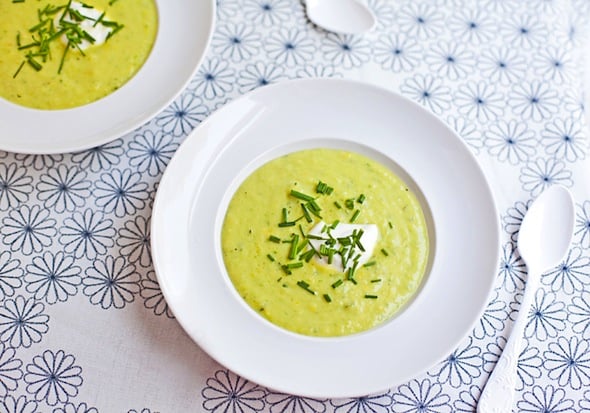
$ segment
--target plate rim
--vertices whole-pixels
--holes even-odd
[[[72,135],[68,141],[59,143],[60,131],[64,131],[62,122],[91,117],[93,109],[97,108],[102,111],[110,110],[109,107],[118,103],[125,104],[128,97],[120,97],[134,87],[134,91],[147,85],[136,85],[137,80],[144,76],[151,67],[161,65],[155,59],[154,50],[163,41],[161,35],[161,23],[159,22],[155,40],[149,55],[137,72],[116,91],[88,104],[66,109],[46,110],[25,107],[0,97],[0,129],[9,128],[15,131],[8,141],[0,139],[0,150],[7,152],[35,155],[49,155],[79,152],[111,142],[138,128],[155,117],[158,113],[171,104],[187,87],[201,66],[210,49],[213,35],[216,27],[217,7],[216,0],[198,0],[211,11],[203,17],[208,26],[207,34],[203,41],[204,46],[185,79],[174,87],[170,87],[167,93],[159,94],[150,101],[162,100],[156,104],[149,103],[122,119],[100,131],[83,129],[81,138]],[[33,134],[48,133],[47,123],[50,123],[49,132],[53,141],[46,146],[39,146],[34,142],[26,142],[26,136]],[[174,6],[166,0],[153,0],[156,6],[156,10],[159,20],[163,10],[171,10]],[[24,128],[17,126],[22,123],[25,118],[29,124],[45,123],[45,128]],[[51,114],[57,114],[60,118],[58,123],[50,122]],[[5,115],[1,114],[4,109]],[[17,116],[18,120],[13,119]]]
[[[496,229],[490,238],[495,240],[495,249],[492,253],[494,258],[494,271],[486,275],[488,282],[486,299],[479,303],[477,314],[472,316],[469,328],[465,330],[463,336],[456,339],[454,344],[443,352],[449,354],[459,345],[462,340],[467,338],[482,315],[494,290],[494,282],[497,273],[495,270],[498,266],[501,256],[501,235],[500,218],[498,212],[497,203],[489,181],[480,163],[456,131],[440,118],[417,103],[394,91],[381,86],[362,81],[348,79],[330,78],[307,78],[305,79],[292,79],[258,88],[243,95],[226,105],[228,107],[261,94],[272,93],[271,89],[288,86],[288,84],[322,82],[338,83],[344,87],[351,86],[371,89],[375,92],[393,95],[397,99],[401,99],[406,104],[418,109],[423,115],[435,120],[439,126],[444,128],[455,137],[483,179],[485,193],[492,202],[487,205],[491,212],[492,221],[489,226]],[[233,366],[229,366],[210,352],[209,345],[190,333],[183,317],[176,316],[178,322],[196,344],[217,362],[238,374],[256,383],[278,391],[310,397],[324,398],[355,397],[388,389],[403,382],[391,383],[380,388],[365,389],[358,392],[332,393],[309,391],[295,391],[290,388],[261,380],[252,373]],[[175,154],[164,172],[154,201],[151,225],[151,246],[155,273],[166,301],[174,313],[173,305],[170,300],[170,295],[163,286],[163,279],[159,267],[159,260],[157,242],[159,217],[162,212],[160,204],[164,202],[160,196],[162,187],[166,185],[170,175],[170,167],[178,156]],[[182,152],[182,148],[186,146],[188,142],[217,120],[216,113],[210,115],[190,133],[178,149],[176,153]],[[424,373],[432,365],[414,373],[417,375]],[[312,341],[318,339],[314,337],[303,337]],[[288,334],[298,335],[284,330]],[[413,377],[406,377],[407,381]],[[225,108],[220,108],[219,113]]]

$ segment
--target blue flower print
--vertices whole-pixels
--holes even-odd
[[[436,7],[426,4],[411,2],[399,11],[397,21],[399,28],[409,36],[418,39],[434,38],[441,33],[444,27],[444,16]]]
[[[538,75],[546,80],[557,84],[561,84],[568,80],[572,79],[576,73],[575,71],[576,67],[569,52],[564,49],[559,49],[553,46],[550,46],[539,51],[532,63],[532,67],[537,74]]]
[[[243,6],[244,17],[249,21],[257,25],[262,25],[267,27],[275,25],[279,25],[289,20],[294,15],[291,3],[287,0],[245,0]]]
[[[534,337],[541,341],[551,338],[557,337],[558,333],[564,330],[566,317],[565,304],[561,301],[557,301],[555,293],[546,293],[544,290],[540,289],[536,291],[533,303],[528,316],[528,320],[525,329],[525,337],[529,338]]]
[[[77,164],[81,170],[89,170],[93,172],[105,171],[109,169],[113,166],[118,165],[124,152],[123,146],[123,142],[120,138],[114,141],[91,149],[86,151],[77,153],[72,156],[72,161]]]
[[[217,15],[221,20],[225,20],[235,16],[239,10],[240,6],[236,0],[216,0],[216,9]]]
[[[242,93],[244,93],[255,88],[265,86],[269,84],[277,82],[286,78],[283,67],[277,65],[273,63],[267,64],[260,62],[255,62],[257,63],[248,64],[244,70],[239,75],[238,84]]]
[[[407,384],[401,385],[393,395],[394,404],[396,413],[451,413],[452,409],[449,395],[442,392],[442,388],[440,384],[431,382],[429,378],[421,381],[413,380]]]
[[[91,303],[95,305],[99,305],[105,310],[113,307],[119,309],[124,308],[126,304],[134,301],[135,296],[139,291],[140,274],[136,271],[136,267],[132,264],[128,264],[123,257],[114,258],[108,255],[104,260],[95,260],[92,267],[86,269],[83,281],[84,288],[83,289],[84,294],[89,297]]]
[[[260,46],[261,36],[251,27],[243,23],[233,24],[235,23],[229,23],[219,27],[214,34],[211,42],[211,46],[214,52],[226,60],[230,60],[236,63],[242,61],[248,60],[257,53]]]
[[[553,385],[549,385],[543,389],[541,386],[535,385],[531,391],[524,393],[521,400],[517,402],[518,411],[525,413],[576,413],[573,400],[564,398],[566,395],[564,390],[560,388],[555,389]]]
[[[105,173],[100,176],[100,181],[96,181],[94,194],[96,197],[96,205],[103,208],[105,212],[109,213],[113,212],[119,218],[129,215],[133,215],[139,210],[145,208],[147,199],[149,198],[148,188],[148,184],[142,180],[141,174],[132,172],[130,168],[122,171],[118,170],[114,170],[110,173]]]
[[[577,291],[583,290],[585,286],[590,283],[590,273],[588,269],[590,268],[590,257],[586,256],[582,256],[582,250],[579,248],[573,248],[568,253],[565,259],[554,269],[546,273],[542,277],[542,283],[551,287],[552,292],[563,292],[570,295]]]
[[[66,218],[60,230],[59,242],[63,245],[65,253],[73,254],[75,258],[80,258],[85,257],[89,259],[94,259],[98,255],[104,255],[110,247],[114,245],[113,239],[116,233],[111,219],[105,219],[104,214],[100,212],[94,212],[90,209],[86,209],[83,213],[77,212],[70,218]]]
[[[27,272],[24,278],[26,285],[26,290],[34,295],[35,299],[40,300],[44,300],[49,304],[54,304],[57,302],[65,302],[71,296],[75,295],[81,282],[80,274],[81,270],[78,266],[74,265],[74,257],[66,256],[61,250],[54,254],[48,251],[41,256],[33,258],[32,264],[26,266]]]
[[[510,42],[515,46],[527,49],[531,49],[540,44],[546,41],[548,33],[547,28],[540,22],[538,18],[533,15],[523,14],[524,15],[514,14],[509,16],[500,26],[500,33]]]
[[[53,413],[98,413],[98,411],[95,407],[91,407],[86,404],[88,403],[81,403],[76,406],[76,405],[72,403],[68,403],[61,407],[53,410]]]
[[[342,66],[347,69],[358,67],[369,61],[371,54],[370,44],[367,40],[360,36],[346,35],[340,35],[333,33],[329,33],[322,41],[321,50],[325,59],[332,62],[335,66]]]
[[[174,317],[172,312],[169,308],[160,289],[156,276],[155,271],[148,271],[146,275],[146,279],[141,280],[141,287],[140,294],[144,301],[144,306],[153,311],[155,315],[159,316],[165,314],[168,318],[173,319]]]
[[[155,120],[156,125],[162,128],[162,132],[167,135],[170,134],[176,137],[184,136],[193,130],[195,126],[203,120],[207,115],[209,111],[204,105],[202,99],[191,93],[184,92],[175,101],[158,115]]]
[[[489,15],[489,14],[480,9],[472,9],[468,8],[460,11],[449,18],[448,26],[456,37],[465,42],[469,42],[477,44],[481,43],[485,43],[492,39],[495,33],[496,29],[494,21]]]
[[[454,402],[453,406],[456,413],[472,413],[476,411],[477,406],[481,392],[480,388],[475,385],[471,385],[468,390],[464,390],[459,393],[459,399]]]
[[[229,93],[233,88],[235,80],[235,71],[226,60],[221,60],[217,57],[213,57],[202,64],[197,73],[191,82],[190,88],[194,88],[194,95],[210,99],[221,97]]]
[[[215,372],[214,377],[208,378],[206,382],[207,386],[202,390],[201,394],[204,399],[202,406],[206,410],[213,413],[236,412],[251,413],[260,412],[265,407],[264,398],[266,393],[264,389],[242,378],[227,370],[219,370]]]
[[[49,169],[53,167],[64,159],[64,154],[40,155],[25,154],[17,153],[14,158],[21,163],[24,167],[33,167],[34,170],[39,171]]]
[[[38,403],[33,400],[27,400],[27,396],[22,395],[16,399],[12,396],[7,396],[4,400],[0,401],[0,413],[39,413],[38,409]]]
[[[478,154],[483,145],[481,132],[474,124],[468,121],[464,117],[460,117],[448,116],[447,121],[448,125],[453,128],[465,143],[469,146],[473,153]]]
[[[505,86],[518,81],[523,77],[527,67],[526,59],[515,50],[511,48],[502,47],[498,49],[491,49],[483,51],[478,63],[482,76],[493,83],[499,83]]]
[[[307,65],[297,70],[296,75],[299,78],[320,78],[337,77],[341,77],[341,74],[336,73],[334,65],[326,65],[320,64],[318,65]]]
[[[526,275],[527,271],[526,266],[522,260],[521,260],[515,245],[509,242],[503,246],[503,250],[500,264],[499,277],[502,282],[502,286],[507,292],[512,293],[523,290],[524,288]]]
[[[571,114],[572,119],[580,121],[583,117],[585,113],[585,105],[586,107],[585,97],[583,91],[568,91],[563,98],[563,106],[566,112]]]
[[[481,348],[473,345],[473,339],[469,338],[468,343],[464,346],[457,349],[442,362],[438,371],[429,375],[437,377],[437,381],[442,384],[448,383],[455,388],[471,384],[473,380],[481,375],[482,360],[481,355]]]
[[[473,330],[473,336],[478,339],[482,339],[486,337],[493,337],[498,331],[502,331],[504,328],[504,321],[507,317],[506,304],[502,299],[499,299],[499,295],[496,290],[492,299],[487,306],[478,323]]]
[[[285,412],[294,413],[324,413],[326,410],[326,401],[307,397],[303,397],[273,392],[271,392],[266,395],[266,401],[270,407],[270,413],[281,413]]]
[[[43,401],[53,407],[59,403],[67,403],[69,399],[77,396],[79,389],[83,382],[81,374],[83,369],[75,363],[75,359],[73,355],[67,354],[62,350],[55,352],[49,350],[45,350],[42,355],[38,355],[34,357],[31,363],[26,366],[26,373],[23,378],[27,384],[27,392],[33,395],[36,401]]]
[[[494,86],[486,82],[480,82],[476,84],[467,84],[459,87],[455,95],[455,102],[460,113],[474,119],[481,121],[488,121],[493,120],[503,114],[505,102],[502,94],[496,90]]]
[[[517,200],[514,206],[508,209],[506,215],[502,218],[504,225],[504,230],[509,234],[512,241],[517,242],[519,232],[521,224],[525,214],[533,200],[530,200],[526,203]]]
[[[5,300],[0,308],[0,340],[14,348],[24,347],[29,348],[32,344],[40,342],[44,334],[48,332],[49,315],[44,313],[45,307],[43,303],[37,301],[33,298],[26,299],[20,295],[13,299]]]
[[[543,353],[545,359],[543,366],[548,372],[549,378],[557,381],[561,387],[570,387],[575,390],[579,390],[590,385],[590,361],[589,342],[586,340],[581,340],[576,336],[572,336],[571,338],[559,337],[557,341],[549,344],[548,350]]]
[[[334,413],[388,413],[392,403],[392,396],[388,393],[384,393],[382,394],[377,394],[354,398],[350,399],[332,400],[331,403],[334,408]]]
[[[565,169],[565,164],[561,160],[552,159],[538,159],[534,162],[529,162],[521,169],[520,180],[525,191],[529,191],[533,197],[537,196],[552,184],[560,184],[570,188],[573,184],[571,171]]]
[[[450,89],[442,83],[441,79],[426,75],[419,74],[406,80],[400,87],[401,92],[429,109],[436,114],[440,114],[445,110],[449,109],[451,100]]]
[[[146,172],[151,177],[156,177],[163,173],[163,171],[175,152],[179,145],[178,143],[174,142],[172,136],[168,135],[163,135],[161,131],[154,132],[150,130],[146,130],[141,134],[135,135],[133,140],[129,143],[127,154],[129,158],[129,165],[139,172],[143,173]]]
[[[536,80],[529,83],[516,83],[513,90],[509,95],[509,103],[516,115],[521,116],[523,120],[531,120],[538,122],[548,118],[557,111],[559,100],[557,93],[546,83],[542,83]]]
[[[24,255],[29,255],[35,252],[39,252],[45,247],[50,246],[57,231],[55,227],[56,223],[55,219],[49,217],[49,211],[43,210],[37,205],[30,207],[27,205],[23,205],[18,209],[9,211],[8,215],[2,219],[3,226],[0,231],[3,237],[3,243],[8,246],[13,251],[21,251]]]
[[[536,0],[529,2],[530,4],[531,10],[537,10],[545,12],[553,12],[557,11],[557,5],[555,5],[559,2],[556,0]]]
[[[5,211],[11,208],[18,206],[18,204],[28,201],[30,193],[32,192],[33,187],[31,184],[33,178],[27,175],[27,169],[14,163],[8,164],[2,163],[0,166],[0,211]]]
[[[490,125],[489,129],[485,134],[484,146],[488,149],[489,154],[496,157],[501,162],[507,162],[513,165],[526,162],[536,153],[538,142],[533,131],[527,128],[526,124],[512,120],[508,122],[502,121]]]
[[[390,70],[394,72],[407,72],[413,70],[420,62],[422,58],[422,49],[415,39],[406,36],[402,34],[388,34],[381,35],[373,47],[372,55],[374,56],[374,60],[386,70]]]
[[[509,12],[515,12],[522,2],[519,0],[483,0],[477,3],[485,9],[492,11]]]
[[[581,130],[578,123],[570,119],[561,120],[556,118],[553,122],[546,124],[542,136],[541,143],[545,148],[546,153],[551,156],[573,162],[580,160],[585,159],[586,148],[588,147],[585,135]]]
[[[461,44],[452,42],[440,42],[425,53],[424,60],[428,65],[430,69],[436,71],[440,76],[448,78],[452,80],[464,79],[472,69],[475,64],[475,58],[472,52]]]
[[[580,296],[573,297],[571,303],[567,306],[568,312],[568,321],[573,324],[572,328],[575,333],[578,334],[585,339],[590,339],[590,291],[581,291]]]
[[[584,398],[578,402],[581,409],[579,413],[590,413],[590,390],[584,393]]]
[[[23,377],[23,373],[21,369],[22,365],[22,360],[15,358],[16,352],[13,348],[5,346],[5,342],[0,342],[0,399],[6,396],[8,392],[16,390],[19,380]]]
[[[539,348],[533,347],[527,345],[519,354],[517,365],[517,371],[518,381],[516,389],[521,392],[525,387],[529,387],[538,379],[542,376],[541,367],[543,362],[539,354]],[[486,348],[486,352],[484,352],[483,357],[484,362],[483,367],[487,373],[491,373],[500,357],[506,344],[506,339],[500,335],[494,343],[489,343]]]
[[[371,9],[377,20],[375,28],[378,30],[386,29],[393,26],[395,19],[395,12],[388,0],[367,0],[367,6]]]
[[[300,66],[311,60],[316,50],[313,40],[310,39],[305,32],[293,28],[289,29],[281,28],[276,32],[271,33],[266,40],[265,49],[271,59],[277,63],[289,67]]]
[[[38,192],[37,199],[43,202],[44,207],[48,209],[52,207],[58,214],[67,211],[71,212],[84,205],[90,194],[90,189],[91,184],[87,177],[87,173],[81,170],[76,166],[69,168],[65,165],[59,165],[57,168],[49,169],[48,172],[40,177],[40,182],[35,186]]]
[[[578,206],[578,211],[576,214],[575,232],[574,233],[575,238],[575,242],[579,244],[582,248],[586,249],[590,248],[590,201],[584,201],[584,203]]]
[[[24,271],[21,267],[21,262],[17,259],[12,259],[11,253],[7,251],[2,251],[0,254],[0,303],[7,297],[12,297],[14,294],[16,289],[20,288],[22,284],[22,278]]]
[[[119,236],[117,240],[117,245],[121,247],[120,252],[122,256],[126,256],[130,263],[136,263],[143,267],[148,267],[151,265],[150,244],[150,218],[145,218],[142,216],[137,216],[136,219],[125,222],[124,227],[118,230]]]
[[[126,413],[160,413],[155,411],[153,412],[148,408],[144,408],[140,410],[139,411],[135,409],[131,409]]]

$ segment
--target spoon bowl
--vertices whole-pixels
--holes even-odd
[[[372,29],[376,23],[376,18],[370,9],[356,0],[307,0],[306,5],[306,10],[308,18],[316,25],[332,32],[343,34],[361,34]]]
[[[518,247],[521,257],[527,265],[528,273],[525,292],[523,296],[518,315],[509,338],[497,363],[484,388],[477,406],[477,413],[504,413],[512,411],[514,401],[517,373],[518,359],[523,347],[523,337],[534,295],[540,283],[540,279],[543,272],[559,264],[569,249],[574,229],[574,203],[570,192],[562,186],[554,185],[545,190],[533,203],[528,210],[521,224],[518,239]]]

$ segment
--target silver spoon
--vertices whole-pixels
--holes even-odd
[[[373,28],[376,22],[376,18],[370,9],[357,0],[306,0],[306,10],[308,18],[315,24],[329,31],[344,34],[360,34]]]
[[[518,239],[518,248],[521,256],[527,265],[528,274],[525,291],[517,318],[514,324],[509,338],[498,361],[483,390],[477,408],[477,413],[502,413],[511,412],[514,403],[517,372],[518,358],[522,350],[523,336],[533,298],[540,283],[540,279],[543,272],[557,265],[563,258],[569,249],[574,227],[574,204],[570,192],[562,186],[554,185],[545,190],[532,204],[528,210],[521,224]]]

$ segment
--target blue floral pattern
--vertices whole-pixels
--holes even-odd
[[[376,16],[376,27],[363,35],[334,34],[318,28],[305,17],[305,0],[216,0],[216,25],[208,52],[197,71],[174,101],[140,127],[98,147],[73,153],[53,155],[0,153],[0,413],[162,413],[170,411],[192,411],[244,413],[475,413],[480,394],[507,341],[527,283],[527,268],[518,251],[519,226],[533,199],[552,184],[570,187],[576,200],[574,242],[560,264],[544,273],[526,322],[526,344],[519,356],[515,412],[590,413],[590,192],[588,182],[589,143],[581,59],[590,18],[590,3],[586,0],[363,0]],[[492,186],[501,220],[501,256],[493,291],[481,316],[461,343],[428,371],[375,394],[328,400],[281,393],[252,382],[220,366],[187,338],[163,296],[151,256],[151,213],[160,179],[181,142],[212,112],[250,90],[293,78],[334,77],[367,81],[397,92],[435,114],[458,134],[481,165]]]

